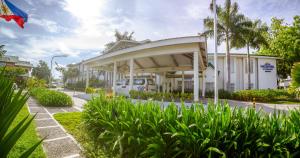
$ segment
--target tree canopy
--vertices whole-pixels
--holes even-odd
[[[299,63],[295,63],[292,68],[291,71],[292,82],[292,86],[296,87],[300,87],[300,63],[298,62]]]
[[[269,47],[262,47],[262,49],[260,49],[259,54],[274,56],[277,56],[281,58],[278,62],[277,67],[277,69],[278,73],[281,78],[286,78],[289,74],[290,76],[292,66],[294,62],[299,62],[300,60],[300,16],[296,16],[295,15],[294,20],[292,25],[286,24],[283,19],[273,18],[272,21],[271,28],[269,32],[265,34]]]
[[[36,78],[41,80],[42,79],[46,81],[48,84],[50,75],[50,70],[46,62],[42,60],[40,60],[38,65],[32,69],[32,75],[36,77]]]

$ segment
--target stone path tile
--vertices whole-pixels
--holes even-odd
[[[75,108],[71,107],[58,108],[46,107],[39,106],[39,105],[34,99],[30,98],[27,103],[28,103],[28,109],[31,114],[36,114],[35,120],[37,128],[36,130],[41,138],[46,138],[43,142],[43,148],[48,158],[76,158],[83,157],[81,148],[79,144],[71,135],[67,133],[63,127],[53,118],[53,114],[60,112],[77,111],[79,111]]]

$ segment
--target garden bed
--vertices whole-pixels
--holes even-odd
[[[242,90],[233,92],[229,92],[224,90],[219,90],[219,98],[222,99],[227,99],[234,100],[251,102],[256,101],[254,102],[271,103],[279,103],[281,102],[286,103],[284,102],[300,103],[300,102],[297,98],[296,100],[296,96],[294,92],[290,92],[286,90],[274,90],[271,89],[267,90]],[[140,91],[130,91],[130,97],[134,99],[139,99],[146,100],[150,99],[160,101],[176,102],[180,102],[182,101],[188,103],[194,102],[193,101],[193,93],[183,93],[183,94],[179,92],[169,93],[146,92]],[[213,98],[214,94],[214,92],[206,92],[205,97],[208,98]]]
[[[200,104],[195,104],[188,108],[183,105],[179,110],[176,106],[171,105],[164,109],[153,102],[139,103],[135,104],[127,99],[116,97],[108,100],[102,93],[100,96],[91,100],[85,107],[82,117],[83,127],[95,150],[105,148],[105,152],[122,157],[211,157],[229,156],[232,157],[288,157],[292,155],[294,157],[299,157],[300,127],[300,111],[289,111],[289,115],[280,112],[268,115],[261,111],[257,111],[252,108],[231,108],[228,104],[218,105],[208,104],[206,108]]]
[[[30,95],[34,97],[41,105],[46,106],[53,107],[57,107],[72,106],[73,104],[72,98],[66,94],[65,93],[53,90],[51,90],[44,88],[34,88],[30,90]]]

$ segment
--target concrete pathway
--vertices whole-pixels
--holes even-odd
[[[38,104],[34,99],[30,98],[27,103],[28,103],[28,109],[31,114],[37,114],[35,120],[37,128],[37,131],[41,138],[46,138],[43,142],[43,148],[48,158],[79,158],[83,157],[81,148],[78,142],[69,134],[66,131],[53,117],[53,114],[61,112],[69,112],[80,111],[75,107],[43,107]]]

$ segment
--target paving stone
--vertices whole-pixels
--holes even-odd
[[[36,117],[34,118],[37,119],[50,118],[52,117],[48,114],[46,113],[37,113]]]
[[[46,108],[48,112],[52,114],[64,112],[61,108],[53,107],[48,107]]]
[[[44,147],[48,156],[48,158],[63,158],[63,157],[72,155],[76,154],[80,154],[80,148],[75,144],[71,138],[66,138],[64,139],[56,140],[48,142],[43,142]]]
[[[35,120],[36,122],[37,127],[54,126],[58,124],[53,120]]]
[[[33,108],[31,107],[29,108],[31,113],[45,113],[47,112],[43,109],[45,108],[39,107],[35,107]]]
[[[40,133],[39,134],[41,137],[42,138],[46,137],[46,139],[51,139],[61,137],[67,136],[67,134],[59,127],[55,127],[51,128],[41,128],[36,130]]]
[[[70,108],[61,108],[64,110],[68,112],[75,112],[80,111],[72,107]]]

